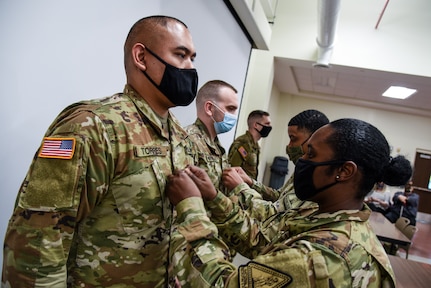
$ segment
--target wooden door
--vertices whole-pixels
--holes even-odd
[[[426,213],[431,214],[431,151],[422,149],[417,149],[416,154],[414,166],[413,177],[414,192],[420,196],[419,202],[419,206],[418,211]]]

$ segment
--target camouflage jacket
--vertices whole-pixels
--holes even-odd
[[[255,142],[250,132],[246,131],[246,133],[236,138],[229,148],[228,159],[229,162],[232,167],[242,167],[245,172],[253,179],[257,179],[258,174],[259,156],[260,150],[259,143]]]
[[[174,220],[173,208],[164,193],[167,177],[176,169],[181,169],[190,164],[197,164],[197,159],[185,132],[171,113],[163,122],[142,98],[127,84],[123,93],[102,99],[81,102],[71,105],[60,114],[49,128],[33,161],[18,194],[16,205],[8,227],[5,239],[3,276],[2,285],[8,287],[167,287],[169,267],[169,252],[171,229]]]
[[[197,119],[194,124],[189,125],[185,129],[196,148],[198,152],[199,160],[199,167],[203,168],[207,173],[215,186],[220,190],[225,190],[221,184],[221,179],[222,171],[229,166],[226,155],[225,150],[216,136],[215,140],[210,139],[208,132],[205,126],[200,119]]]
[[[366,206],[361,210],[345,210],[334,213],[317,213],[315,209],[306,208],[300,209],[292,209],[283,213],[279,213],[260,223],[260,229],[253,231],[244,231],[242,223],[251,219],[244,216],[243,210],[220,192],[211,203],[206,203],[211,210],[213,220],[217,227],[207,217],[200,198],[188,198],[177,204],[178,220],[183,222],[177,228],[190,245],[189,252],[195,260],[189,267],[191,273],[199,273],[203,276],[199,287],[274,287],[275,283],[282,287],[395,287],[395,278],[388,257],[368,222],[371,211]],[[237,268],[224,259],[225,244],[218,239],[218,232],[227,243],[253,260]]]
[[[288,210],[292,208],[304,207],[310,205],[316,205],[315,203],[308,201],[303,201],[298,198],[295,193],[293,183],[293,174],[288,180],[281,188],[277,189],[272,188],[267,186],[260,182],[253,180],[251,187],[245,186],[237,186],[229,193],[234,194],[245,193],[247,189],[252,189],[256,191],[261,194],[263,199],[269,201],[274,202],[273,206],[274,206],[275,211],[280,212]]]

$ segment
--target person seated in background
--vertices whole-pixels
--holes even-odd
[[[267,287],[276,281],[279,287],[395,287],[395,278],[388,257],[368,222],[371,210],[362,202],[377,181],[382,181],[389,185],[399,185],[411,178],[412,170],[410,162],[402,156],[391,158],[388,142],[380,131],[369,123],[354,119],[339,119],[318,129],[307,142],[308,151],[296,164],[294,175],[294,190],[299,199],[315,201],[320,209],[298,208],[276,214],[264,221],[257,221],[254,229],[243,229],[244,222],[254,222],[241,208],[222,193],[216,191],[205,171],[192,165],[171,175],[167,187],[167,194],[178,214],[178,230],[189,243],[186,249],[190,254],[189,273],[200,273],[199,283],[193,283],[198,287]],[[253,260],[238,268],[226,260],[226,244]],[[209,220],[203,201],[211,213]],[[172,243],[171,250],[176,251],[177,247]],[[225,242],[220,242],[219,234]]]
[[[392,200],[393,204],[389,207],[387,211],[384,215],[389,220],[393,223],[395,223],[399,217],[404,217],[410,220],[410,225],[416,226],[416,220],[418,209],[419,199],[419,195],[413,192],[413,182],[410,180],[405,184],[404,191],[400,191],[395,193]]]
[[[386,185],[382,182],[377,182],[379,183],[376,183],[372,192],[369,196],[366,197],[364,202],[367,204],[372,211],[381,212],[379,213],[385,214],[386,211],[391,204],[390,202],[391,198],[391,194]]]

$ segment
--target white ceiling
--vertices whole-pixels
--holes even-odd
[[[360,67],[360,62],[354,67],[332,65],[328,68],[313,67],[314,62],[309,61],[276,57],[274,83],[280,92],[294,95],[318,98],[345,103],[370,107],[411,114],[431,117],[431,77],[365,69]],[[382,18],[379,28],[389,34],[404,40],[404,44],[418,38],[409,38],[414,34],[423,39],[430,35],[430,15],[431,1],[421,0],[406,1],[402,0],[387,1],[363,0],[342,0],[342,10],[338,27],[354,34],[364,27],[377,27],[378,12]],[[276,23],[293,17],[296,25],[306,25],[316,21],[317,14],[312,13],[315,9],[317,2],[313,0],[288,2],[280,2],[286,0],[262,0],[262,2],[270,2],[277,12]],[[391,85],[417,89],[416,93],[404,100],[383,97],[382,93]],[[405,49],[405,54],[399,54],[400,59],[394,56],[393,61],[408,61],[412,56],[418,58],[417,50],[424,51],[412,45]],[[424,63],[430,63],[429,53],[422,57]],[[414,42],[416,46],[426,43],[420,40]],[[388,7],[383,15],[382,9],[386,2]],[[285,23],[279,27],[295,27]],[[278,29],[276,33],[282,33],[287,29]],[[266,12],[268,21],[273,18]],[[283,38],[283,34],[277,34],[277,37]],[[303,37],[300,41],[310,41]],[[397,25],[401,25],[399,29],[393,28]],[[420,67],[427,72],[426,67]],[[285,10],[279,9],[282,5]],[[402,27],[407,30],[400,31]],[[379,37],[377,32],[374,36]],[[366,43],[365,39],[361,40]]]
[[[380,71],[351,67],[332,65],[328,68],[313,67],[314,62],[281,58],[275,58],[275,75],[274,83],[280,92],[294,95],[310,97],[351,104],[378,108],[398,112],[431,117],[431,77],[425,77]],[[416,89],[417,92],[405,100],[394,99],[381,96],[384,91],[391,85]]]

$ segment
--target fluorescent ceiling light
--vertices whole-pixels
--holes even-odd
[[[399,99],[405,99],[410,96],[417,91],[417,90],[399,86],[390,86],[382,95],[382,96]]]

